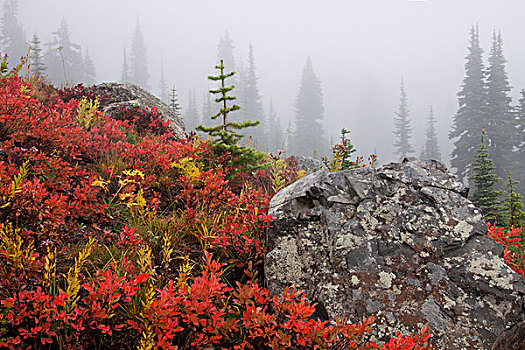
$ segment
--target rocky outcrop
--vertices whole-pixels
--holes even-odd
[[[298,170],[302,170],[309,174],[319,170],[327,170],[325,166],[322,161],[311,157],[302,156],[298,155],[294,155],[294,158],[296,162]]]
[[[482,215],[466,197],[468,190],[451,175],[443,164],[435,161],[420,161],[412,158],[375,169],[364,168],[333,173],[318,171],[300,180],[278,193],[270,202],[270,213],[275,219],[267,237],[268,252],[265,261],[265,276],[270,292],[277,294],[282,293],[284,287],[294,285],[306,291],[309,300],[318,303],[317,316],[327,318],[345,316],[356,321],[363,316],[376,315],[375,339],[384,340],[396,330],[409,333],[428,323],[431,329],[433,345],[440,349],[489,349],[503,331],[524,319],[525,284],[522,278],[507,267],[502,257],[502,248],[488,237]]]
[[[184,132],[185,129],[183,119],[178,115],[164,103],[159,99],[147,91],[134,84],[125,82],[115,82],[113,83],[103,83],[95,86],[95,92],[103,97],[101,105],[102,109],[107,115],[111,116],[123,107],[128,107],[137,106],[142,108],[146,107],[150,109],[156,107],[165,120],[169,121],[170,128],[177,139],[181,139],[185,137]]]

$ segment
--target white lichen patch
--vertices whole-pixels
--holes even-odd
[[[290,281],[296,281],[303,278],[303,273],[301,269],[303,262],[298,253],[296,238],[288,237],[282,237],[277,240],[276,249],[268,254],[268,259],[275,261],[275,263],[267,267],[268,271],[268,275],[274,278]]]
[[[470,236],[473,230],[473,226],[468,223],[465,221],[460,221],[454,228],[454,233],[460,236],[463,240],[467,240]]]
[[[514,274],[506,273],[508,268],[503,259],[496,256],[491,252],[486,255],[480,255],[472,258],[468,264],[467,271],[473,274],[476,280],[481,279],[485,280],[490,286],[497,287],[504,290],[512,290],[512,284],[514,281]]]
[[[422,258],[426,258],[430,256],[430,255],[429,253],[425,251],[421,251],[419,254]]]
[[[382,287],[386,289],[390,289],[392,285],[392,281],[396,278],[395,274],[391,272],[390,273],[384,272],[383,271],[379,273],[379,280]]]
[[[358,247],[364,242],[369,239],[370,235],[364,236],[358,236],[351,232],[347,232],[345,233],[341,233],[337,235],[336,242],[336,249],[342,249],[342,256],[350,250]]]
[[[351,283],[354,285],[358,285],[360,281],[358,277],[354,275],[351,278]]]
[[[456,306],[456,302],[450,298],[446,295],[443,295],[444,299],[444,301],[443,308],[446,309],[451,310]]]

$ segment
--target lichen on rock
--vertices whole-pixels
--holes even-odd
[[[525,284],[522,278],[507,267],[502,257],[502,249],[486,235],[486,227],[481,214],[466,197],[468,189],[451,175],[443,164],[435,161],[422,161],[411,158],[399,163],[392,163],[377,169],[357,169],[331,173],[322,170],[311,174],[279,192],[270,202],[270,213],[275,219],[267,237],[268,253],[265,260],[265,276],[270,291],[278,295],[285,287],[294,285],[305,290],[309,300],[318,303],[330,318],[344,316],[355,321],[364,316],[375,315],[377,320],[375,335],[378,340],[396,330],[411,333],[428,322],[431,329],[433,345],[441,349],[488,349],[504,330],[525,319],[523,312],[525,297]]]

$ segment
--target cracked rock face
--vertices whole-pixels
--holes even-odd
[[[401,163],[392,163],[377,169],[357,169],[331,173],[324,171],[315,172],[279,192],[270,202],[270,213],[275,219],[267,237],[268,252],[265,261],[265,275],[270,292],[281,294],[285,287],[294,285],[306,291],[309,300],[318,303],[317,314],[320,318],[346,317],[358,322],[363,316],[376,315],[375,340],[385,340],[395,332],[412,333],[428,322],[431,329],[433,345],[441,349],[489,349],[504,330],[524,320],[525,283],[520,276],[507,267],[502,257],[502,248],[488,237],[482,215],[466,197],[468,190],[451,175],[443,164],[435,161],[424,161],[410,158]]]
[[[175,113],[164,103],[159,99],[147,91],[134,84],[125,82],[117,82],[113,83],[104,83],[95,86],[96,92],[102,95],[106,94],[109,100],[101,106],[106,114],[110,116],[119,108],[126,107],[137,106],[143,108],[151,108],[156,107],[165,120],[169,121],[170,128],[176,138],[180,140],[185,137],[184,132],[185,128],[182,118]]]

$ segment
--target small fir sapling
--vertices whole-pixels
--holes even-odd
[[[245,136],[236,131],[258,125],[260,121],[254,121],[248,120],[241,122],[233,122],[228,119],[228,114],[242,108],[235,104],[228,106],[228,101],[232,101],[236,100],[236,96],[229,96],[228,93],[234,89],[234,86],[226,86],[226,79],[234,76],[235,72],[225,73],[225,68],[222,60],[215,68],[219,70],[219,75],[215,76],[208,76],[209,80],[220,82],[220,87],[214,90],[210,90],[211,95],[212,93],[220,96],[214,100],[221,105],[221,109],[217,114],[211,117],[212,121],[222,116],[222,123],[214,127],[208,127],[201,125],[196,128],[199,131],[209,134],[213,139],[213,147],[217,153],[227,154],[227,167],[231,169],[234,173],[255,170],[261,167],[259,164],[264,155],[251,148],[239,145],[239,141]]]
[[[323,158],[323,163],[330,171],[335,172],[337,171],[355,168],[357,167],[357,163],[350,160],[351,154],[357,151],[356,150],[349,139],[345,136],[351,132],[342,127],[341,132],[340,143],[336,144],[332,147],[332,160],[329,161],[327,158]]]

